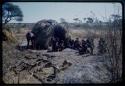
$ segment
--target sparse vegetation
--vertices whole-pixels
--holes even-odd
[[[70,23],[65,20],[67,19],[62,18],[60,19],[60,23],[54,20],[48,20],[54,25],[50,29],[49,25],[43,24],[44,21],[48,24],[46,20],[43,20],[36,23],[37,24],[31,23],[7,23],[11,20],[10,15],[7,15],[10,19],[5,18],[7,17],[3,15],[4,18],[2,30],[4,39],[2,45],[3,51],[3,79],[4,83],[11,84],[34,83],[38,84],[49,83],[100,83],[115,83],[121,81],[122,81],[122,23],[122,19],[120,15],[115,14],[111,15],[107,21],[107,22],[100,21],[99,19],[91,17],[84,18],[83,20],[79,18],[74,18],[75,23]],[[60,28],[62,24],[62,31],[57,28],[57,33],[59,32],[63,32],[64,29],[64,40],[68,38],[70,35],[72,39],[74,39],[79,38],[80,40],[85,39],[91,38],[95,40],[93,40],[94,45],[93,54],[88,54],[90,53],[80,55],[77,50],[68,48],[63,49],[62,51],[52,52],[47,52],[47,49],[51,48],[48,46],[51,36],[53,35],[52,30],[56,25],[56,24],[60,25]],[[16,47],[18,47],[24,45],[26,45],[26,32],[31,31],[37,34],[37,38],[36,42],[40,44],[43,47],[47,45],[47,46],[46,50],[41,50],[23,49],[21,50]],[[8,9],[4,7],[3,10],[7,11],[8,12],[13,13],[12,9],[16,9],[14,12],[17,12],[17,15],[13,16],[11,17],[15,17],[15,16],[20,17],[19,20],[23,17],[22,13],[18,6],[12,5],[8,3],[7,3],[9,7]],[[106,42],[101,44],[100,43],[99,38],[103,38],[103,42]],[[11,6],[12,8],[11,10],[10,8]],[[84,23],[82,22],[85,21]]]

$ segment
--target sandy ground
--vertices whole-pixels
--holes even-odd
[[[20,51],[15,48],[17,44],[21,44],[26,42],[26,40],[25,36],[26,32],[24,33],[16,34],[19,43],[13,44],[4,43],[3,46],[3,79],[4,83],[23,83],[27,84],[32,83],[36,84],[47,83],[58,83],[62,84],[69,83],[106,83],[110,82],[111,76],[109,69],[111,65],[109,64],[110,62],[106,54],[101,56],[97,54],[98,50],[97,47],[98,43],[98,39],[97,37],[94,41],[95,46],[94,51],[94,55],[87,54],[83,55],[79,55],[78,52],[78,51],[70,49],[65,49],[61,52],[47,52],[47,50],[28,50]],[[87,35],[85,30],[72,30],[72,34],[77,34],[73,37],[75,38],[78,37],[83,38]],[[46,79],[50,79],[49,77],[53,75],[55,73],[54,78],[50,78],[53,79],[49,81]],[[65,67],[63,64],[65,60],[68,62]],[[72,65],[68,65],[69,62]],[[66,68],[62,69],[60,68],[64,67]],[[53,67],[53,66],[56,68],[55,70]],[[56,73],[53,72],[56,71]]]

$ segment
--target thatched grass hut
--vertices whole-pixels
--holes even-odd
[[[61,40],[65,40],[68,36],[68,29],[64,27],[59,24],[54,20],[42,20],[38,22],[34,25],[34,26],[32,30],[33,34],[34,33],[36,37],[36,47],[42,49],[46,49],[50,46],[48,45],[51,45],[51,38],[53,37],[57,37]]]

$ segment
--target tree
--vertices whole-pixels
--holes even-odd
[[[80,22],[79,18],[74,18],[73,20],[79,23],[80,23]]]
[[[62,23],[66,23],[66,20],[64,18],[60,18],[60,22]]]
[[[117,26],[121,26],[122,22],[122,17],[120,15],[116,14],[112,14],[111,17],[113,25]]]
[[[86,23],[93,23],[93,19],[89,17],[88,16]]]
[[[6,2],[6,3],[3,4],[2,9],[2,22],[4,25],[11,21],[11,20],[22,21],[23,19],[23,14],[21,10],[18,6],[11,3]]]
[[[69,24],[68,23],[64,18],[60,18],[60,22],[65,26],[63,27],[69,28]]]

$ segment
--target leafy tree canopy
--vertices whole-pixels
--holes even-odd
[[[5,24],[6,24],[12,20],[21,21],[23,20],[23,14],[20,8],[18,8],[20,7],[11,3],[6,2],[6,4],[5,2],[2,6],[2,23]]]

